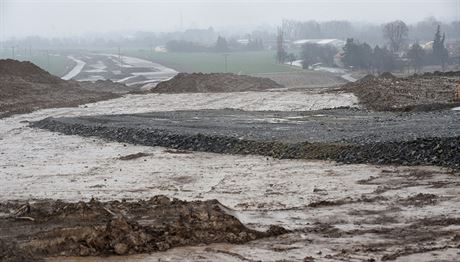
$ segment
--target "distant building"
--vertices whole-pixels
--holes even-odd
[[[433,45],[434,41],[431,41],[421,44],[420,45],[422,48],[423,49],[427,51],[429,50],[430,52],[433,48]]]
[[[250,40],[248,39],[238,39],[237,41],[239,44],[246,45],[248,44]]]
[[[328,45],[336,47],[337,49],[341,49],[347,43],[343,40],[337,39],[301,39],[299,40],[293,41],[292,44],[295,47],[300,47],[305,44],[308,43],[322,45]]]

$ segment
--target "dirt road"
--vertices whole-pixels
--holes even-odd
[[[110,80],[130,86],[136,85],[143,86],[149,84],[153,84],[170,79],[177,74],[177,71],[156,63],[142,59],[122,55],[89,53],[80,53],[68,57],[78,63],[73,70],[63,77],[64,80],[72,79],[80,81]]]

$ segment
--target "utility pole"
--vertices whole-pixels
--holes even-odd
[[[224,58],[225,68],[225,73],[229,72],[228,71],[228,61],[227,60],[229,59],[227,59],[229,55],[230,54],[225,53],[224,55],[223,53]]]
[[[122,48],[118,47],[118,55],[120,67],[120,71],[122,71],[122,67],[123,63],[121,55],[121,49]]]
[[[180,12],[180,30],[183,30],[183,14],[181,9]]]

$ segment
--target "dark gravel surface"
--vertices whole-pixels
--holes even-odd
[[[348,142],[360,144],[393,141],[409,141],[419,138],[460,136],[460,111],[442,111],[418,113],[407,113],[373,112],[348,109],[336,109],[319,111],[299,112],[251,112],[236,110],[210,110],[188,111],[157,112],[138,114],[97,116],[70,118],[59,118],[60,122],[68,124],[81,124],[87,126],[96,126],[101,125],[119,128],[123,127],[164,130],[178,134],[187,135],[199,134],[215,136],[217,135],[242,139],[261,141],[280,141],[285,143],[312,142]]]
[[[159,112],[141,114],[59,118],[48,118],[32,124],[34,126],[64,133],[86,136],[97,136],[117,141],[154,146],[162,146],[181,149],[221,153],[266,155],[281,158],[329,159],[347,163],[366,163],[420,165],[438,165],[456,168],[460,168],[460,111],[441,111],[417,113],[370,112],[346,109],[336,109],[306,112],[248,112],[236,110],[213,110],[191,111]]]

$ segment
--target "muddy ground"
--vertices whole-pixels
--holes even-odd
[[[460,169],[460,156],[457,151],[460,146],[460,112],[451,110],[431,112],[398,114],[389,112],[376,113],[353,109],[330,109],[320,111],[298,112],[250,112],[235,110],[176,111],[138,114],[97,116],[69,118],[48,118],[32,124],[32,126],[59,132],[69,135],[96,136],[115,141],[154,146],[161,146],[184,150],[237,154],[256,154],[280,158],[335,160],[348,163],[400,164],[409,165],[439,165],[456,169]]]
[[[386,137],[379,123],[395,127],[390,136],[406,141],[368,147],[367,155],[394,150],[399,154],[401,145],[410,149],[408,142],[444,151],[449,144],[452,162],[458,155],[458,143],[447,140],[440,148],[437,139],[430,138],[435,124],[455,127],[438,129],[448,139],[457,137],[456,114],[438,112],[407,115],[362,112],[346,109],[310,113],[305,111],[339,107],[357,107],[357,97],[347,92],[325,92],[314,89],[294,91],[130,95],[73,108],[47,109],[0,119],[0,173],[2,180],[0,187],[0,252],[19,261],[36,261],[44,256],[47,261],[359,261],[456,261],[460,254],[460,221],[458,203],[460,199],[460,175],[457,170],[431,166],[402,166],[336,163],[332,161],[282,159],[252,154],[239,155],[210,153],[110,141],[96,137],[68,135],[30,127],[29,123],[48,118],[147,113],[155,111],[189,110],[185,112],[155,113],[155,124],[172,127],[182,125],[190,130],[196,125],[203,132],[216,126],[219,113],[225,112],[219,132],[225,131],[225,122],[229,121],[242,130],[234,129],[235,133],[258,137],[261,132],[262,142],[268,141],[270,132],[263,133],[263,127],[275,126],[285,128],[300,125],[322,128],[321,121],[327,126],[342,121],[340,126],[331,126],[345,141],[354,141],[341,126],[353,129],[359,134],[367,123],[376,136]],[[184,237],[192,234],[183,228],[205,228],[192,239]],[[427,125],[426,130],[404,129],[405,121],[416,127]],[[142,138],[143,132],[121,133],[132,139]],[[200,135],[189,141],[205,148]],[[297,113],[257,112],[241,112],[237,110],[256,111],[293,111]],[[243,132],[245,126],[256,126],[259,132]],[[411,140],[412,133],[418,136],[427,135],[422,142]],[[222,109],[218,111],[201,111],[195,115],[192,110]],[[151,221],[159,218],[167,223],[160,225]],[[248,140],[231,138],[236,143]],[[104,116],[116,120],[119,116]],[[179,232],[173,236],[164,232]],[[170,137],[177,139],[177,132]]]
[[[194,93],[187,98],[179,95],[133,95],[76,108],[47,109],[0,120],[2,151],[0,155],[0,171],[4,179],[0,187],[0,198],[3,203],[15,200],[23,203],[51,199],[60,199],[66,202],[88,201],[93,197],[105,202],[125,198],[131,201],[150,198],[155,195],[164,195],[185,200],[206,200],[217,199],[224,205],[233,210],[233,215],[249,228],[265,232],[273,224],[294,231],[288,234],[252,241],[239,246],[227,243],[173,248],[165,252],[128,256],[75,258],[65,257],[68,261],[155,261],[161,260],[184,261],[248,261],[310,260],[321,261],[353,261],[391,259],[402,261],[454,261],[460,252],[459,243],[458,207],[460,182],[458,173],[435,167],[404,167],[369,165],[342,165],[329,161],[283,160],[252,155],[231,155],[193,152],[112,142],[92,137],[69,136],[28,127],[28,122],[52,116],[70,116],[144,112],[177,109],[199,109],[225,104],[238,108],[279,108],[304,111],[309,108],[329,107],[350,101],[345,97],[330,99],[330,94],[307,94],[297,93],[290,98],[299,99],[294,107],[279,98],[289,93],[258,93],[258,100],[243,100],[236,94],[203,96]],[[47,260],[62,261],[62,256]],[[209,100],[217,100],[223,103],[214,104]]]
[[[267,232],[263,232],[249,229],[233,216],[228,209],[215,200],[186,202],[164,196],[156,196],[147,200],[134,202],[119,201],[101,202],[93,199],[88,202],[68,203],[60,201],[47,201],[43,200],[33,203],[8,202],[0,204],[0,224],[2,245],[10,243],[8,252],[30,254],[29,260],[32,261],[38,257],[51,256],[69,256],[122,255],[162,251],[179,246],[218,243],[225,243],[242,244],[256,239],[284,234],[289,232],[278,226],[272,226]],[[14,254],[8,254],[0,253],[0,258],[8,260],[7,255],[14,259]]]

